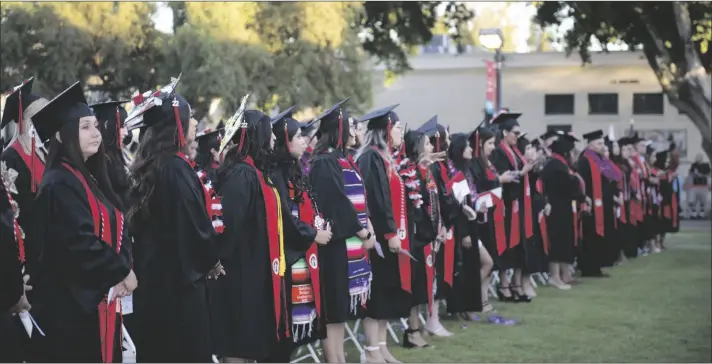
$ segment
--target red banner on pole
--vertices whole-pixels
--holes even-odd
[[[497,84],[496,77],[496,67],[495,62],[491,61],[486,61],[486,109],[490,110],[492,114],[496,113],[496,110],[499,110],[499,105],[496,105]]]

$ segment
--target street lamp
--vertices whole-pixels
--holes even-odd
[[[501,30],[497,28],[492,28],[488,29],[483,29],[479,30],[478,39],[480,45],[489,50],[495,52],[494,56],[496,73],[496,94],[494,112],[498,112],[501,107],[501,87],[502,89],[501,74],[502,64],[504,61],[504,56],[501,51],[504,44],[504,38]]]

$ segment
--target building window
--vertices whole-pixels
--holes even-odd
[[[589,115],[618,115],[618,95],[614,93],[588,93]]]
[[[652,115],[650,114],[660,115],[664,114],[663,97],[663,93],[635,93],[633,96],[633,114],[638,115]]]
[[[552,131],[560,131],[566,133],[570,133],[572,130],[572,125],[570,124],[548,124],[546,128],[547,132]]]
[[[545,94],[545,115],[574,115],[574,94]]]

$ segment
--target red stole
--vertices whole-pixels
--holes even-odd
[[[603,197],[602,190],[602,183],[601,179],[602,177],[598,166],[593,158],[585,152],[582,155],[588,160],[591,173],[594,216],[596,233],[601,237],[605,237],[605,230],[604,213],[602,197]]]
[[[111,234],[111,224],[106,206],[97,199],[94,195],[83,175],[67,163],[62,162],[62,165],[75,175],[83,185],[86,193],[93,219],[94,233],[97,238],[115,248],[117,254],[120,253],[123,229],[123,215],[118,209],[114,208],[115,217],[116,237]],[[108,298],[106,294],[98,306],[99,324],[99,331],[101,343],[102,361],[105,363],[111,363],[113,358],[114,346],[114,338],[116,327],[117,304],[118,299],[107,302]]]
[[[444,249],[444,269],[443,267],[444,281],[451,287],[453,287],[454,268],[455,250],[454,228],[450,227],[447,231],[445,240],[442,249]],[[445,186],[448,186],[449,180],[447,173],[445,164],[441,161],[437,162],[440,168],[441,177]],[[440,210],[442,215],[442,206]]]
[[[509,247],[512,248],[520,244],[521,240],[519,208],[518,199],[513,201],[511,206],[512,212],[510,224],[510,228]],[[527,238],[531,237],[533,230],[531,224],[531,206],[529,182],[528,174],[524,176],[525,194],[525,220],[528,216],[530,221],[525,221],[525,235]],[[514,150],[508,147],[504,142],[500,142],[500,146],[508,158],[511,165],[517,170],[519,170],[519,164],[514,153],[521,157],[521,155],[518,150]]]
[[[317,317],[320,317],[321,312],[321,297],[318,252],[317,242],[313,242],[306,253],[305,258],[309,270]],[[320,213],[317,220],[316,212],[312,201],[309,195],[306,191],[301,191],[301,201],[298,206],[299,219],[318,230],[322,230],[325,229],[323,216]],[[291,193],[293,193],[294,189],[290,189]]]
[[[40,184],[45,167],[44,163],[42,161],[39,157],[36,152],[31,156],[26,153],[17,139],[12,143],[11,147],[16,150],[22,159],[29,171],[30,171],[31,191],[35,192]],[[34,144],[34,138],[33,141]]]
[[[244,159],[245,163],[253,167],[260,183],[266,213],[265,217],[267,224],[267,228],[271,269],[274,307],[275,327],[278,340],[279,338],[279,329],[282,317],[282,313],[286,314],[287,303],[282,301],[287,299],[280,294],[284,289],[284,280],[280,272],[285,267],[281,267],[282,263],[282,248],[280,245],[281,222],[278,210],[280,202],[272,187],[267,184],[261,171],[255,165],[252,157],[248,156]],[[290,337],[290,329],[285,324],[285,333],[286,337]]]
[[[409,238],[407,233],[406,198],[405,187],[403,181],[400,177],[384,159],[384,163],[386,168],[386,173],[388,177],[391,202],[393,216],[396,227],[396,233],[401,242],[401,248],[410,251]],[[401,287],[406,292],[411,293],[411,273],[410,258],[403,254],[398,254],[398,259]]]
[[[495,239],[498,253],[500,256],[507,250],[507,244],[505,228],[505,208],[503,200],[495,198],[494,202],[495,206],[493,222],[495,230]],[[497,180],[498,177],[495,172],[490,168],[489,161],[486,170],[488,180],[493,181]]]

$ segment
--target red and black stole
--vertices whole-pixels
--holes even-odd
[[[43,174],[45,168],[44,164],[37,154],[35,150],[34,143],[34,136],[32,140],[33,145],[32,150],[32,155],[27,154],[22,147],[18,139],[14,141],[11,146],[20,156],[27,168],[30,172],[31,190],[32,192],[36,192],[37,188],[40,184]]]
[[[524,196],[525,237],[529,238],[533,236],[532,214],[531,201],[531,192],[529,182],[529,175],[525,173],[523,182],[525,195]],[[519,244],[521,240],[519,208],[519,203],[518,199],[513,201],[511,206],[512,212],[510,227],[510,237],[509,248],[513,248]],[[520,161],[524,161],[523,155],[515,148],[511,148],[502,141],[500,143],[500,147],[505,153],[510,163],[516,170],[520,170]]]
[[[601,171],[598,166],[597,162],[591,154],[596,154],[592,151],[586,151],[582,154],[588,161],[591,174],[593,208],[596,234],[603,238],[605,235],[604,207],[603,204],[602,179]]]
[[[122,213],[114,207],[107,207],[95,196],[86,180],[82,174],[65,161],[61,164],[68,170],[73,173],[83,186],[87,195],[87,199],[93,219],[94,233],[98,239],[111,246],[119,254],[121,250],[121,243],[123,236],[123,230],[124,218]],[[116,299],[109,302],[106,294],[98,306],[102,359],[104,363],[108,363],[112,362],[114,350],[114,337],[116,329],[116,318],[117,314],[121,317],[121,311],[120,300]],[[112,222],[107,208],[113,208],[114,212],[114,220]],[[116,228],[116,235],[112,234],[112,226]]]

